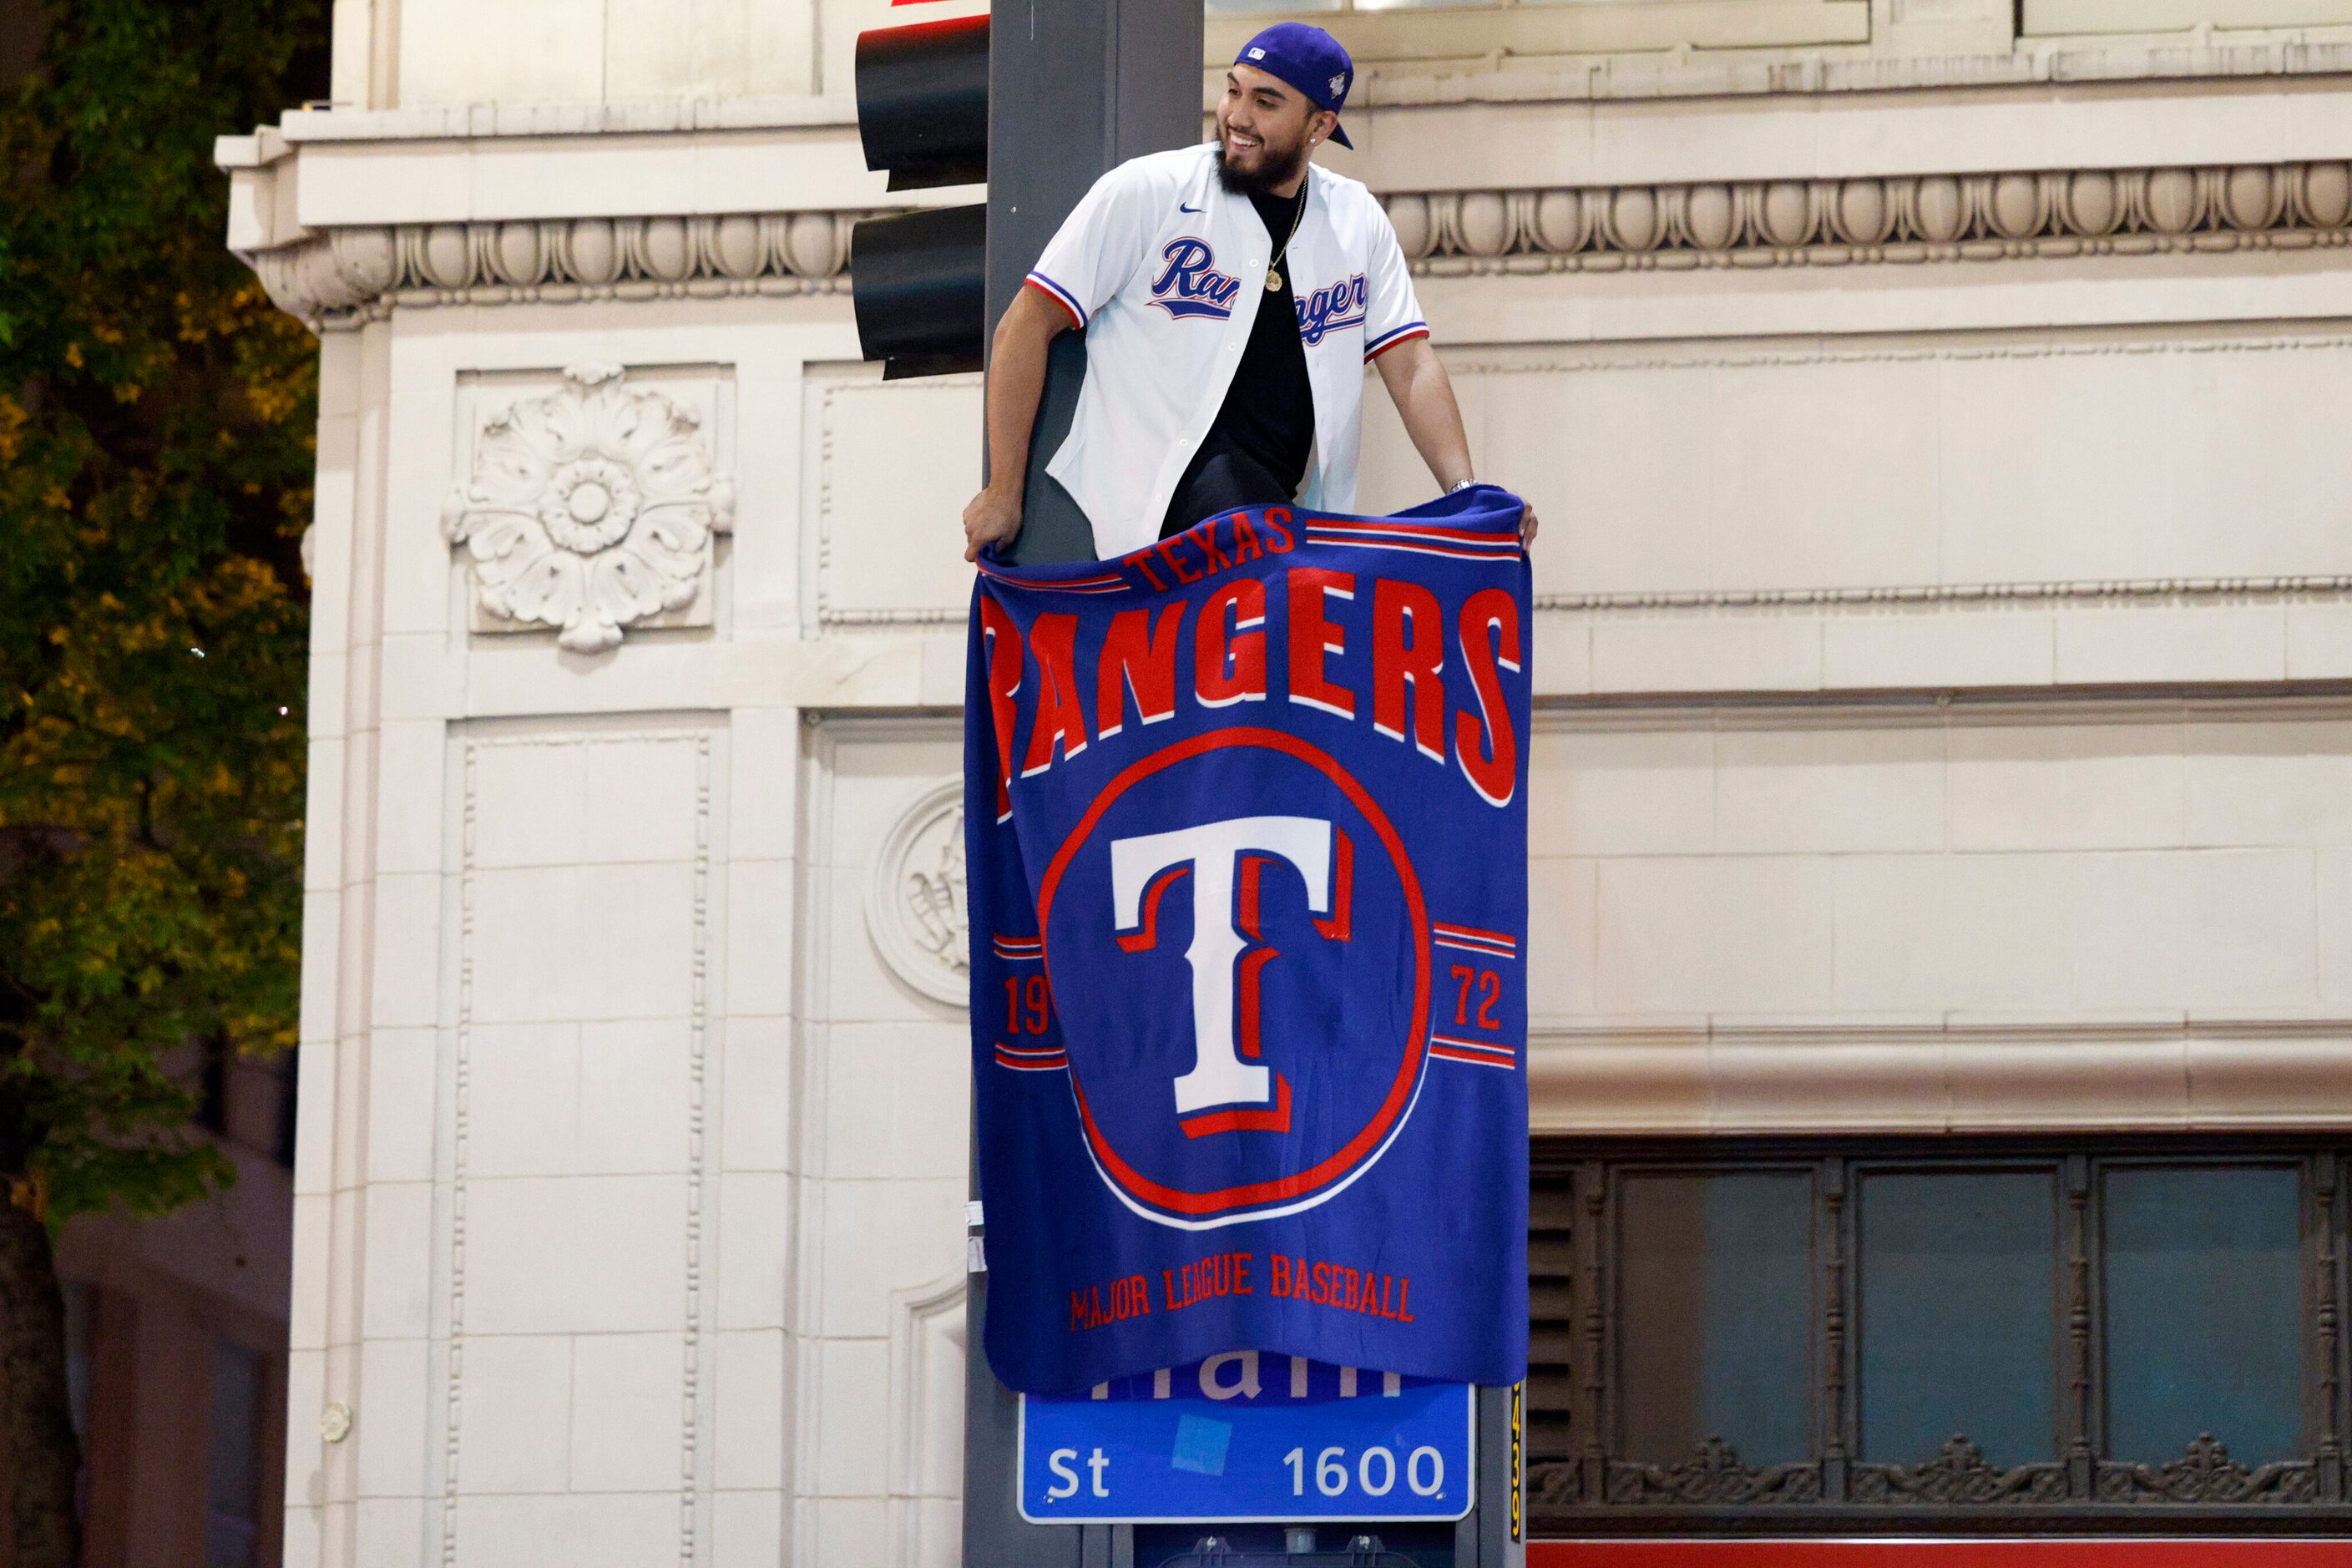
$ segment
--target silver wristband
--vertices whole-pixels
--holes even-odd
[[[1452,486],[1446,493],[1452,494],[1475,486],[1480,482],[1474,478],[1462,480]]]

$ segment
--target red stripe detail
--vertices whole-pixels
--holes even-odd
[[[1164,872],[1148,888],[1141,913],[1141,924],[1139,931],[1119,934],[1117,939],[1121,950],[1131,952],[1149,951],[1156,946],[1156,927],[1157,912],[1162,894],[1174,880],[1189,873],[1190,866],[1185,864]]]
[[[1446,558],[1483,560],[1499,563],[1517,559],[1517,552],[1508,553],[1396,541],[1347,538],[1316,538],[1316,531],[1309,530],[1309,541],[1329,546],[1363,548],[1429,554]]]
[[[1288,1132],[1291,1121],[1291,1089],[1286,1079],[1278,1071],[1275,1073],[1277,1093],[1276,1105],[1271,1110],[1235,1110],[1213,1112],[1185,1119],[1179,1123],[1189,1140],[1229,1131],[1255,1131]]]
[[[1254,1059],[1261,1056],[1260,973],[1265,963],[1279,954],[1277,950],[1266,946],[1246,953],[1240,962],[1237,979],[1238,1048],[1242,1056]],[[1247,856],[1243,858],[1237,900],[1237,927],[1244,935],[1254,941],[1260,939],[1260,903],[1262,875],[1267,862],[1264,857]]]
[[[1313,922],[1318,931],[1328,940],[1346,942],[1351,941],[1352,872],[1352,841],[1344,830],[1334,826],[1337,842],[1337,860],[1332,901],[1333,914],[1328,919],[1317,918]]]
[[[1429,1054],[1433,1058],[1465,1063],[1501,1068],[1516,1067],[1516,1058],[1507,1059],[1488,1056],[1456,1051],[1446,1047],[1433,1046]]]
[[[978,563],[978,568],[982,574],[1013,586],[1039,591],[1055,591],[1104,593],[1123,590],[1127,585],[1124,580],[1116,576],[1074,579],[1064,582],[1033,581],[992,567],[984,563]]]
[[[1074,328],[1082,331],[1085,328],[1085,324],[1073,306],[1059,295],[1034,278],[1025,278],[1024,282],[1025,286],[1035,289],[1065,311]],[[894,4],[906,3],[906,0],[894,0]]]
[[[1509,935],[1478,928],[1433,921],[1431,929],[1442,935],[1458,935],[1480,938],[1507,945],[1515,945],[1517,939]]]
[[[1467,1048],[1516,1056],[1516,1047],[1500,1042],[1477,1040],[1432,1034],[1432,1042]]]
[[[980,568],[992,576],[1031,586],[1055,587],[1097,584],[1122,584],[1124,580],[1115,574],[1097,574],[1094,576],[1066,579],[1055,582],[1043,582],[1003,572],[982,562]]]
[[[1065,1057],[1067,1049],[1063,1047],[1016,1047],[1000,1041],[995,1044],[994,1049],[1001,1055],[1007,1054],[1019,1057],[1038,1058]]]
[[[1261,1056],[1259,973],[1266,963],[1278,955],[1278,951],[1270,947],[1258,949],[1244,955],[1238,970],[1239,1051],[1243,1056],[1255,1059]]]
[[[1403,332],[1383,343],[1366,355],[1367,363],[1376,360],[1383,354],[1402,343],[1417,338],[1425,338],[1430,335],[1428,328],[1423,327]]]
[[[1497,547],[1507,546],[1517,547],[1516,536],[1495,535],[1490,538],[1466,530],[1429,524],[1414,524],[1377,520],[1315,517],[1305,524],[1310,532],[1324,531],[1386,534],[1402,534],[1446,542],[1475,542],[1483,540]]]

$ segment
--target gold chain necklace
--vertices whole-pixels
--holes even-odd
[[[1270,260],[1265,288],[1269,294],[1278,292],[1284,286],[1284,278],[1280,267],[1286,256],[1287,246],[1295,237],[1303,220],[1307,193],[1307,184],[1302,183],[1291,229]]]

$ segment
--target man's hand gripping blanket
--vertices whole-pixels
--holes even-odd
[[[973,1049],[989,1271],[986,1352],[996,1375],[1015,1390],[1055,1394],[1240,1349],[1441,1379],[1505,1385],[1524,1376],[1527,1342],[1526,811],[1531,581],[1515,496],[1482,486],[1390,518],[1321,516],[1275,506],[1226,514],[1114,562],[1017,569],[982,556],[969,637],[965,804]]]

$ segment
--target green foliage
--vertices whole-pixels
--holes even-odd
[[[210,1147],[186,1135],[191,1097],[165,1063],[194,1038],[224,1038],[247,1052],[285,1049],[294,1037],[299,927],[307,597],[299,542],[311,507],[316,346],[224,248],[226,181],[212,165],[212,139],[271,119],[314,87],[326,26],[317,0],[50,0],[37,66],[0,101],[0,1174],[46,1194],[52,1223],[118,1202],[149,1214],[181,1205],[233,1173]]]

